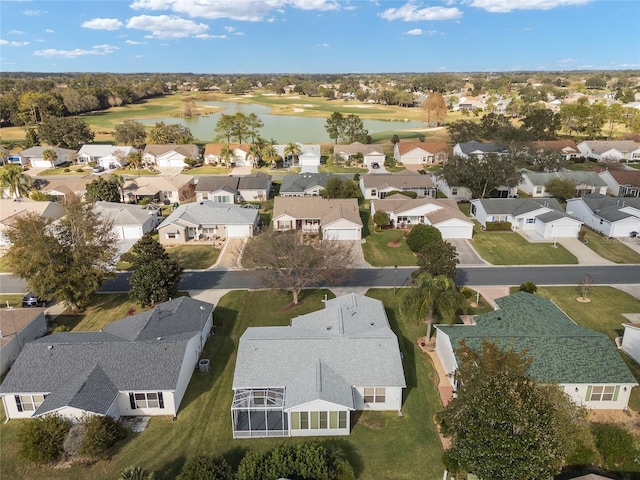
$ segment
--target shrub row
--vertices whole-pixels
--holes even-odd
[[[488,222],[487,221],[485,230],[488,231],[511,231],[512,226],[511,222]]]

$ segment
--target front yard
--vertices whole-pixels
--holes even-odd
[[[196,270],[207,269],[216,263],[220,254],[221,250],[209,244],[207,245],[182,245],[165,248],[170,258],[178,263],[183,269],[190,270]],[[120,271],[127,271],[133,269],[133,264],[119,260],[116,267]]]
[[[49,468],[23,465],[17,457],[17,441],[21,420],[0,425],[2,444],[0,455],[0,478],[61,479],[113,479],[129,465],[139,465],[154,473],[157,480],[174,479],[187,459],[201,453],[223,455],[234,467],[247,451],[264,451],[285,443],[294,445],[311,440],[318,440],[340,448],[355,468],[358,478],[366,480],[383,479],[416,479],[434,480],[442,478],[443,466],[441,462],[442,448],[432,420],[433,416],[442,406],[432,380],[435,373],[429,358],[417,348],[415,341],[423,332],[424,326],[414,321],[404,321],[398,311],[399,296],[394,296],[392,290],[371,290],[369,295],[384,301],[391,326],[398,335],[408,385],[401,417],[393,412],[369,412],[359,416],[349,437],[232,440],[230,410],[232,395],[231,389],[238,339],[248,326],[288,325],[292,317],[320,309],[325,293],[332,297],[332,293],[324,290],[305,290],[300,305],[284,313],[277,311],[290,301],[290,295],[281,291],[233,291],[222,298],[215,311],[215,334],[206,345],[203,356],[212,360],[209,373],[195,372],[175,422],[169,417],[153,418],[145,432],[132,435],[117,448],[110,460],[103,460],[87,467]],[[76,330],[85,325],[97,330],[112,320],[119,318],[126,303],[116,308],[117,299],[107,301],[106,299],[91,312],[92,320],[87,317],[75,325]]]
[[[366,261],[371,265],[375,267],[392,266],[417,266],[417,259],[406,243],[404,236],[405,230],[399,229],[389,229],[375,232],[373,223],[370,217],[369,205],[368,202],[361,206],[360,211],[360,216],[363,224],[362,237],[366,241],[362,245],[363,254]]]
[[[609,239],[588,228],[582,227],[585,234],[586,245],[590,248],[597,254],[602,257],[615,263],[628,264],[640,264],[640,254],[635,251],[617,239]]]

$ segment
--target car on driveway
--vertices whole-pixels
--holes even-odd
[[[105,170],[103,166],[101,165],[96,165],[92,167],[92,172],[95,173],[100,173],[104,171]]]
[[[380,167],[379,163],[377,162],[373,162],[371,165],[372,168],[375,169],[379,169]]]
[[[33,293],[28,293],[23,297],[22,302],[22,308],[33,307],[47,307],[48,301],[44,299],[39,298],[38,296]]]

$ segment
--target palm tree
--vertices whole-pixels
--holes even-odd
[[[115,173],[112,173],[109,177],[110,181],[111,180],[116,182],[119,188],[121,200],[119,201],[124,202],[124,189],[125,181],[123,176],[119,174]]]
[[[302,152],[302,148],[296,143],[288,143],[285,147],[283,152],[285,157],[291,156],[294,164],[298,161],[298,157]]]
[[[225,166],[229,166],[229,162],[233,159],[234,155],[234,151],[230,146],[229,144],[226,144],[222,146],[220,153],[220,158],[224,164]]]
[[[138,466],[132,466],[125,469],[121,474],[121,478],[125,480],[147,480],[153,477],[145,470]]]
[[[55,150],[51,148],[48,148],[42,151],[42,158],[51,162],[51,165],[54,166],[55,162],[57,159],[57,154]]]
[[[29,175],[24,174],[20,166],[11,164],[0,167],[0,185],[4,188],[8,188],[10,197],[17,199],[28,192],[32,184],[32,179]]]
[[[443,275],[435,276],[425,272],[419,275],[412,283],[411,288],[406,290],[401,307],[402,315],[409,315],[425,321],[427,325],[426,336],[426,342],[430,341],[432,325],[435,317],[438,316],[443,322],[452,323],[458,310],[465,307],[464,297],[458,290],[453,280]]]
[[[138,172],[138,176],[140,176],[139,169],[142,163],[142,156],[141,152],[137,151],[131,151],[127,156],[127,160],[130,167],[135,168]]]
[[[264,160],[270,163],[274,162],[280,158],[280,156],[275,146],[272,142],[267,142],[262,150],[262,156]]]
[[[257,142],[251,145],[249,149],[247,154],[247,158],[251,158],[254,168],[258,167],[262,159],[262,146]]]

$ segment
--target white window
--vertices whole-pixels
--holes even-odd
[[[535,220],[535,216],[534,218],[527,218],[526,221],[527,224],[534,224],[536,219]]]
[[[164,408],[163,396],[162,392],[151,392],[147,393],[130,393],[129,396],[131,409],[150,408]]]
[[[537,194],[541,194],[543,192],[543,188],[542,186],[539,186],[535,187],[535,193]]]
[[[364,387],[364,403],[385,403],[386,399],[386,389],[383,387],[371,388],[373,387]]]
[[[15,395],[15,399],[18,412],[31,411],[36,411],[44,401],[45,396],[37,394],[35,395]]]
[[[314,430],[319,429],[343,429],[347,428],[347,411],[313,411],[311,412],[291,412],[291,416],[290,418],[292,430],[305,430],[310,429]]]
[[[166,238],[169,239],[173,239],[177,238],[177,232],[167,232],[166,234]]]
[[[227,196],[217,195],[219,196],[213,196],[213,200],[216,202],[223,203],[230,203],[229,201],[229,197]]]
[[[457,195],[458,193],[458,188],[456,187],[452,187],[451,190],[451,194],[453,195]]]
[[[616,388],[615,386],[593,386],[589,398],[590,401],[610,401],[614,399],[615,392]]]

